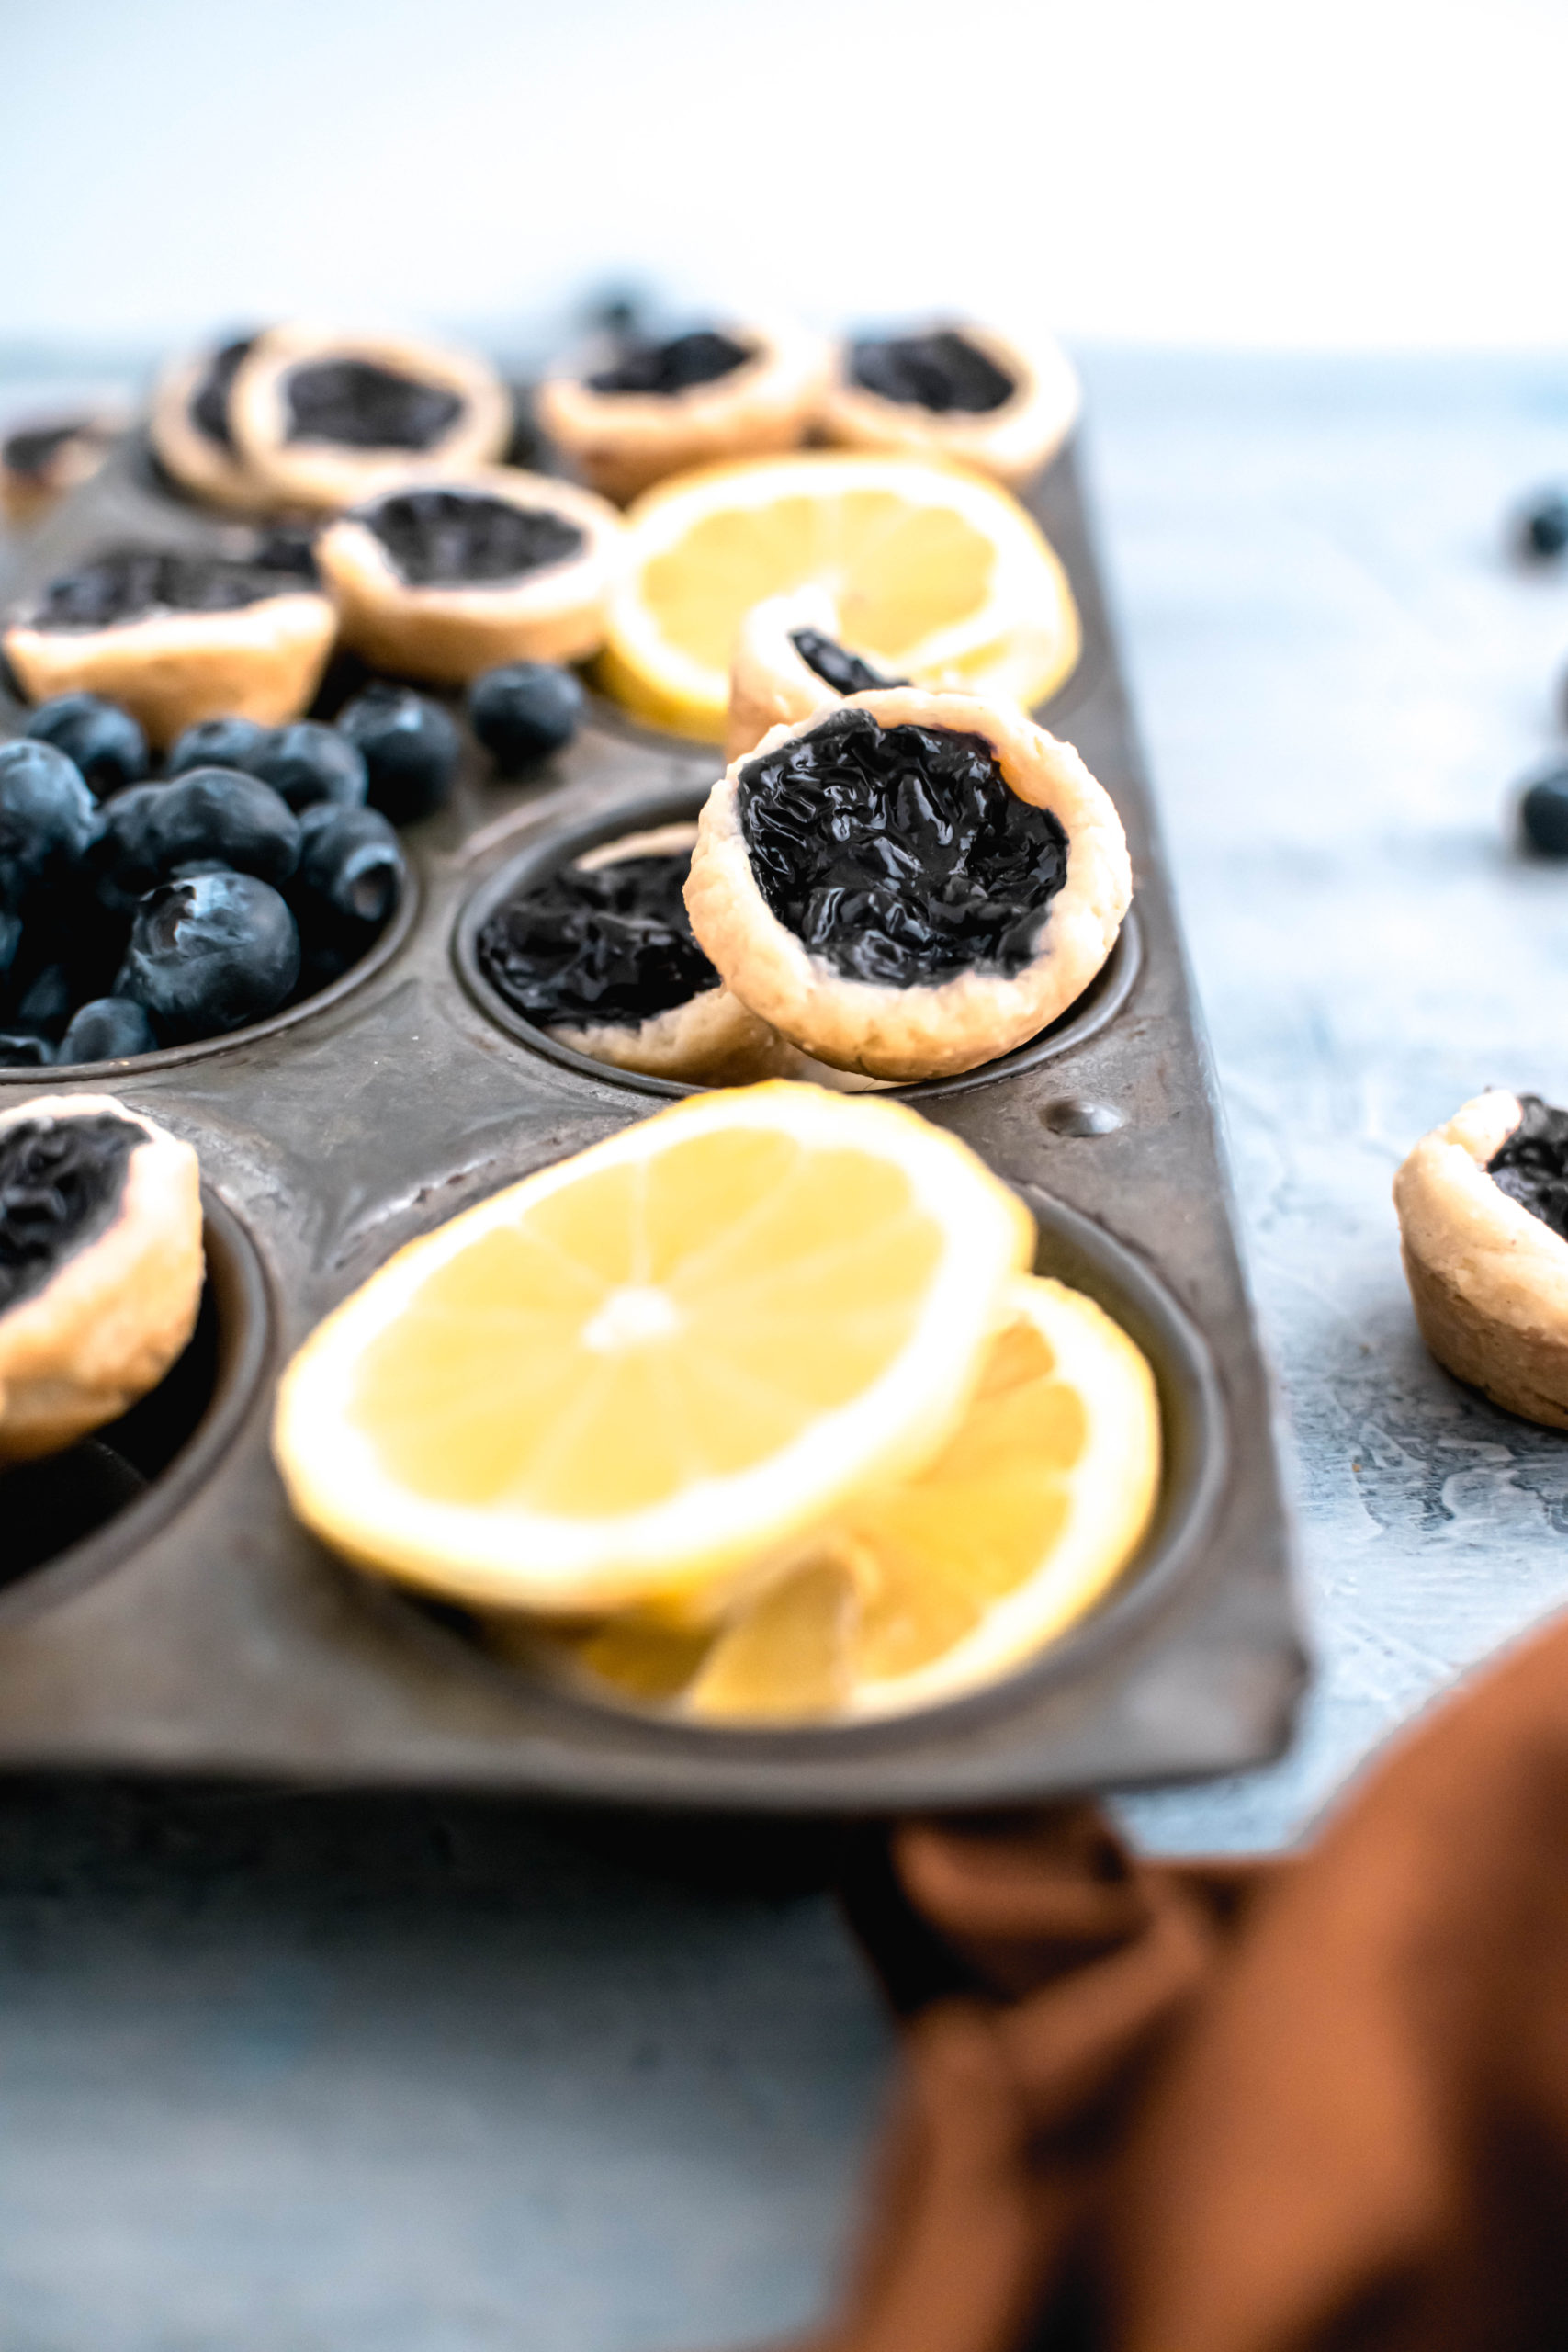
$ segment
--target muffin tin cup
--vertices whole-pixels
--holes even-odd
[[[1142,780],[1069,450],[1043,479],[1035,508],[1067,567],[1083,616],[1087,660],[1050,708],[1121,809],[1134,866],[1134,910],[1101,977],[1049,1032],[979,1071],[893,1091],[965,1139],[1036,1208],[1043,1266],[1097,1295],[1146,1349],[1158,1383],[1168,1464],[1157,1520],[1141,1553],[1094,1613],[1037,1660],[967,1698],[874,1724],[749,1733],[664,1722],[546,1685],[491,1657],[464,1620],[339,1563],[291,1518],[267,1448],[273,1375],[318,1319],[398,1247],[503,1184],[620,1129],[683,1088],[588,1062],[508,1011],[473,963],[477,927],[518,879],[649,824],[694,814],[718,769],[718,753],[591,707],[578,741],[526,778],[500,782],[470,744],[451,807],[404,837],[417,877],[373,954],[332,988],[265,1025],[129,1063],[0,1075],[5,1093],[109,1087],[197,1145],[207,1185],[215,1383],[181,1450],[117,1516],[0,1594],[0,1765],[92,1765],[353,1784],[456,1785],[711,1809],[872,1813],[896,1807],[979,1806],[1245,1766],[1278,1751],[1303,1678],[1270,1391],[1238,1261],[1210,1081],[1153,812]],[[169,499],[124,455],[46,526],[30,552],[23,590],[111,542],[236,548],[245,529]]]

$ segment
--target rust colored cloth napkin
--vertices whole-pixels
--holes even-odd
[[[808,2352],[1431,2352],[1568,2346],[1568,1623],[1540,1636],[1401,1740],[1302,1857],[1244,1865],[1138,1861],[1088,1804],[987,1824],[905,1826],[854,1883],[850,1907],[907,2025],[904,2088],[886,2144],[861,2261],[840,2315]]]

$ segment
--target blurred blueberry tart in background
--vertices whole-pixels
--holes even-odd
[[[1017,488],[1033,477],[1063,446],[1077,419],[1081,399],[1077,375],[1062,349],[1048,337],[1026,345],[977,324],[953,322],[907,334],[857,337],[840,345],[818,421],[829,440],[844,446],[953,459]]]
[[[491,468],[461,481],[399,480],[329,526],[317,542],[316,554],[324,584],[336,604],[343,642],[374,666],[432,682],[459,684],[512,660],[561,662],[592,654],[604,641],[605,605],[617,571],[623,527],[612,505],[575,485],[511,469]]]
[[[116,1418],[161,1380],[190,1339],[196,1322],[204,1275],[199,1174],[195,1150],[142,1114],[107,1095],[79,1094],[36,1097],[0,1112],[0,1465],[59,1450]]]
[[[730,671],[730,693],[725,747],[727,763],[746,755],[774,725],[792,725],[857,693],[908,684],[909,681],[887,674],[840,642],[839,619],[831,594],[821,585],[809,584],[791,594],[764,600],[748,612],[739,631]]]
[[[105,410],[20,422],[0,437],[0,518],[22,529],[41,519],[65,496],[95,474],[123,431],[126,420],[118,411]]]
[[[153,455],[174,482],[197,498],[238,514],[262,514],[280,502],[244,459],[235,439],[231,413],[233,384],[241,368],[265,342],[264,331],[245,332],[175,359],[160,377],[152,394],[147,429]]]
[[[1568,1111],[1552,1108],[1537,1097],[1494,1090],[1472,1098],[1416,1144],[1396,1173],[1393,1189],[1406,1275],[1421,1336],[1439,1363],[1498,1404],[1533,1421],[1568,1429]]]
[[[73,692],[110,698],[131,715],[152,745],[164,748],[196,722],[224,713],[271,724],[294,716],[310,703],[337,632],[333,605],[317,583],[309,558],[291,551],[276,562],[166,548],[133,547],[110,549],[49,582],[5,628],[0,646],[25,696],[36,704]]]
[[[629,333],[615,342],[597,367],[547,377],[536,396],[537,421],[554,444],[592,487],[623,503],[669,474],[718,460],[779,452],[800,446],[827,382],[830,362],[826,344],[802,328],[728,323],[704,326],[660,340]]]
[[[230,429],[241,460],[276,505],[334,512],[355,503],[392,471],[461,475],[502,456],[514,427],[511,398],[491,367],[476,355],[400,336],[350,334],[298,323],[275,328],[252,345],[234,372],[227,395]]]
[[[686,896],[694,935],[729,989],[791,1043],[832,1069],[905,1081],[971,1069],[1031,1039],[1073,1004],[1106,962],[1131,899],[1131,875],[1124,836],[1113,805],[1074,751],[1010,707],[961,695],[897,688],[858,695],[766,737],[757,752],[732,763],[704,806]]]

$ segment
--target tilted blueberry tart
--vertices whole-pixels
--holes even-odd
[[[886,675],[839,640],[840,623],[831,595],[821,586],[808,585],[791,594],[767,599],[750,609],[739,631],[730,669],[730,693],[725,744],[727,763],[746,755],[773,726],[793,724],[854,694],[908,684],[909,681]]]
[[[255,329],[181,356],[165,368],[154,390],[148,422],[150,442],[160,465],[179,486],[203,501],[240,514],[262,514],[281,503],[269,484],[252,469],[236,442],[231,410],[234,381],[242,367],[265,343],[265,333]]]
[[[1016,488],[1030,481],[1063,446],[1077,416],[1081,395],[1076,372],[1058,345],[1044,337],[1028,346],[974,323],[958,323],[909,334],[853,339],[841,345],[818,418],[829,439],[845,446],[947,458],[968,465]]]

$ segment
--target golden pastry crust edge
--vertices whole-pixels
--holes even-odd
[[[1519,1122],[1520,1103],[1513,1093],[1496,1089],[1468,1100],[1451,1118],[1422,1137],[1398,1170],[1393,1185],[1404,1266],[1421,1338],[1440,1364],[1503,1407],[1534,1421],[1568,1429],[1568,1245],[1543,1222],[1499,1189],[1485,1166]]]
[[[554,1040],[592,1058],[631,1072],[695,1084],[740,1084],[787,1073],[797,1058],[778,1034],[727,989],[716,986],[637,1024],[556,1025],[547,1031]]]
[[[190,1340],[198,1310],[205,1267],[197,1158],[192,1148],[110,1095],[38,1096],[0,1113],[0,1130],[40,1117],[114,1115],[144,1128],[148,1139],[129,1156],[120,1202],[108,1230],[65,1260],[42,1293],[0,1313],[0,1462],[30,1459],[62,1448],[121,1414],[160,1381]]]
[[[1026,345],[970,322],[958,322],[955,330],[1015,378],[1018,389],[1000,407],[991,412],[935,413],[912,403],[897,402],[850,382],[843,369],[848,347],[843,345],[819,410],[818,423],[829,440],[840,446],[955,459],[1015,488],[1032,480],[1065,445],[1079,415],[1081,390],[1076,370],[1055,340],[1039,337]]]
[[[807,663],[792,643],[792,631],[811,628],[836,638],[840,623],[832,598],[822,585],[811,583],[791,593],[763,600],[746,613],[738,634],[730,668],[729,701],[724,748],[726,765],[748,755],[773,727],[795,725],[820,708],[835,707],[844,698]]]
[[[966,971],[941,983],[902,989],[847,979],[805,948],[772,914],[755,882],[739,822],[739,761],[715,786],[702,814],[686,897],[695,935],[728,988],[793,1044],[830,1067],[897,1081],[956,1074],[980,1066],[1033,1037],[1076,1001],[1106,961],[1131,899],[1132,876],[1122,828],[1111,800],[1075,751],[1014,710],[970,696],[910,687],[847,697],[839,707],[866,709],[881,725],[921,724],[981,734],[991,742],[1010,785],[1021,797],[1055,811],[1069,835],[1068,876],[1043,919],[1043,942],[1033,961],[1013,978]],[[769,733],[750,757],[763,755],[808,730],[821,713]]]

